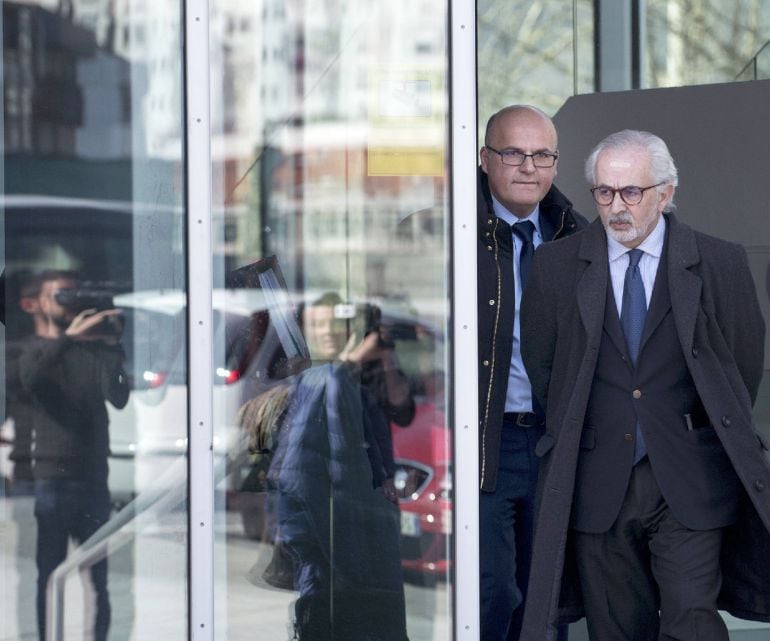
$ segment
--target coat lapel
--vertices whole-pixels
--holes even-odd
[[[666,315],[671,307],[671,299],[668,281],[668,249],[670,234],[670,225],[667,224],[665,238],[661,256],[654,284],[648,312],[646,317],[640,344],[640,353],[644,348],[645,344]]]
[[[691,228],[678,223],[672,214],[666,214],[669,227],[669,234],[667,255],[668,267],[668,275],[671,305],[681,345],[686,354],[692,350],[695,325],[699,309],[702,284],[701,278],[690,269],[701,261],[694,233]]]
[[[582,323],[586,331],[588,345],[598,346],[603,326],[605,305],[607,298],[608,274],[608,260],[606,238],[606,234],[599,217],[584,231],[578,257],[587,264],[577,285],[577,303]]]
[[[614,294],[611,279],[607,277],[607,289],[604,320],[603,323],[604,329],[614,345],[619,352],[626,357],[629,366],[631,366],[631,361],[628,352],[625,336],[617,310],[618,306]]]

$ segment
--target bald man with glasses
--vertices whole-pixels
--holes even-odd
[[[519,308],[533,254],[540,244],[571,235],[587,223],[573,208],[571,202],[553,185],[559,156],[556,130],[550,118],[534,106],[513,105],[496,112],[488,121],[478,175],[478,262],[480,490],[481,636],[482,641],[516,641],[519,637],[529,569],[538,461],[533,449],[545,430],[543,412],[533,399],[531,384],[522,364],[519,325]]]

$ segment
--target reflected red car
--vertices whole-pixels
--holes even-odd
[[[394,453],[397,470],[394,478],[401,511],[401,544],[402,566],[405,570],[437,578],[445,577],[450,568],[452,523],[451,435],[444,412],[432,402],[417,402],[415,418],[408,427],[392,426]]]

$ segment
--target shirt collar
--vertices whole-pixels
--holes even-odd
[[[537,234],[540,235],[539,212],[539,202],[527,217],[519,217],[513,214],[492,195],[493,208],[497,217],[500,218],[506,222],[511,226],[517,222],[528,220],[533,223]]]
[[[661,257],[665,238],[665,229],[666,223],[663,215],[661,214],[657,223],[653,230],[638,247],[645,253],[659,259]],[[608,234],[607,237],[609,263],[628,253],[629,248],[623,245]]]

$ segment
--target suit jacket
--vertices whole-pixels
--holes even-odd
[[[636,425],[637,421],[644,436],[655,477],[665,500],[679,522],[692,529],[707,530],[723,527],[735,522],[740,482],[700,400],[681,348],[673,314],[668,279],[667,241],[661,257],[642,334],[639,354],[635,366],[629,355],[612,287],[608,284],[599,352],[582,432],[570,527],[583,532],[605,533],[615,521],[623,503],[633,467]]]
[[[763,372],[765,329],[745,252],[740,246],[696,232],[668,214],[667,276],[670,293],[671,313],[686,364],[709,419],[742,484],[740,514],[729,530],[723,556],[724,583],[719,605],[739,617],[770,621],[770,468],[764,443],[752,424],[752,407]],[[546,433],[536,447],[541,463],[532,571],[521,641],[555,640],[555,622],[578,619],[582,613],[568,534],[579,448],[603,334],[609,274],[606,235],[599,218],[582,233],[537,249],[522,307],[522,355],[535,392],[546,411]],[[552,277],[557,274],[573,273],[573,280]]]

